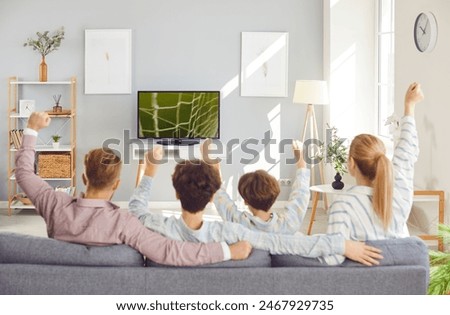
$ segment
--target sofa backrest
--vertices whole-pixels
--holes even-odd
[[[89,246],[61,241],[49,238],[40,237],[11,233],[0,233],[0,263],[14,263],[27,264],[50,265],[83,266],[144,266],[144,260],[141,254],[130,247],[125,245],[97,246]]]
[[[140,253],[126,245],[96,246],[89,246],[71,243],[48,238],[11,233],[0,233],[0,263],[10,263],[49,265],[84,266],[144,266],[144,258]],[[396,266],[414,265],[422,266],[429,271],[428,249],[424,242],[416,237],[398,239],[370,241],[367,244],[380,248],[384,257],[379,266]],[[231,267],[242,268],[269,267],[327,267],[316,259],[309,258],[293,255],[270,255],[267,251],[253,250],[249,258],[241,261],[229,261],[196,267],[207,268],[227,268]],[[366,267],[361,264],[347,259],[340,267]],[[152,267],[169,267],[147,260],[146,265]]]
[[[380,261],[380,266],[405,265],[419,265],[425,267],[428,271],[429,267],[428,249],[425,243],[420,239],[416,237],[410,237],[406,238],[392,239],[385,240],[367,241],[366,244],[376,247],[382,250],[382,254],[384,258]],[[327,265],[322,263],[317,259],[291,255],[272,255],[272,267],[299,267],[303,266],[316,267],[327,267]],[[365,267],[365,266],[357,262],[347,259],[339,266],[344,267]]]

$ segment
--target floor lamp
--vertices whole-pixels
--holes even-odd
[[[293,100],[293,103],[307,104],[307,109],[302,136],[303,144],[307,139],[307,131],[309,128],[309,139],[319,139],[319,135],[317,125],[314,109],[314,105],[325,105],[329,104],[328,90],[326,81],[316,80],[297,80],[296,82]],[[324,177],[323,162],[321,161],[318,165],[319,168],[320,180],[323,185],[324,182]],[[314,170],[314,165],[311,165],[311,181],[312,185],[316,185]],[[325,210],[328,206],[326,196],[324,193]],[[314,156],[315,151],[313,146],[312,151],[310,156]]]

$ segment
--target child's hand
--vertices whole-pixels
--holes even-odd
[[[36,131],[38,131],[46,127],[50,124],[51,120],[47,112],[34,112],[29,116],[27,127]]]
[[[200,151],[202,160],[208,164],[211,165],[220,171],[220,160],[219,158],[211,159],[209,156],[211,150],[211,146],[212,140],[209,138],[208,137],[200,146]]]
[[[248,241],[240,241],[238,242],[233,244],[229,246],[231,253],[231,259],[234,260],[242,260],[246,259],[250,255],[252,248],[252,247]]]
[[[383,259],[383,255],[382,257],[381,252],[382,251],[377,248],[370,246],[366,245],[365,243],[356,241],[346,240],[345,243],[345,251],[344,255],[348,258],[355,261],[359,262],[362,264],[369,266],[375,265],[379,265],[379,260]]]
[[[409,86],[405,96],[405,115],[409,115],[413,116],[414,114],[415,105],[424,99],[424,96],[419,83],[414,82]]]
[[[154,177],[156,173],[158,167],[163,157],[163,151],[162,146],[158,145],[159,146],[155,146],[147,152],[145,162],[146,167],[145,168],[145,175],[147,176]]]
[[[297,140],[293,140],[292,143],[297,168],[306,168],[306,163],[303,157],[303,144],[301,141]]]

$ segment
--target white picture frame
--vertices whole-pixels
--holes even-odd
[[[85,29],[85,94],[131,94],[132,88],[132,33],[131,29]]]
[[[276,97],[288,97],[288,45],[289,39],[288,32],[242,32],[241,37],[241,96]]]
[[[28,117],[32,114],[31,113],[35,111],[35,100],[28,100],[22,99],[20,100],[19,101],[19,112],[18,114],[22,117]]]

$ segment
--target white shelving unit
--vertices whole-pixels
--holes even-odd
[[[13,146],[13,141],[10,131],[16,129],[25,129],[28,117],[19,112],[19,101],[25,94],[30,95],[41,95],[50,91],[58,95],[60,91],[69,92],[70,105],[68,109],[70,108],[70,113],[66,114],[60,114],[49,112],[49,116],[53,119],[62,120],[61,129],[69,126],[70,141],[66,144],[59,145],[59,148],[54,148],[51,144],[51,139],[43,139],[39,138],[40,143],[36,146],[35,151],[39,153],[44,152],[65,152],[71,155],[71,160],[70,171],[71,177],[57,178],[42,178],[50,182],[64,182],[72,187],[71,191],[73,192],[76,185],[76,103],[77,83],[76,76],[67,81],[51,81],[47,82],[31,81],[24,81],[20,80],[16,77],[10,77],[8,83],[8,112],[7,112],[8,126],[8,214],[11,215],[13,209],[34,209],[34,205],[26,205],[14,197],[21,191],[16,182],[14,159],[18,149]],[[46,111],[51,110],[48,105],[44,105],[36,102],[36,111]]]
[[[35,150],[37,152],[69,152],[73,150],[74,146],[70,145],[60,145],[60,147],[59,148],[55,148],[51,145],[36,145]],[[12,152],[16,152],[19,150],[15,148],[10,148],[10,151]]]

